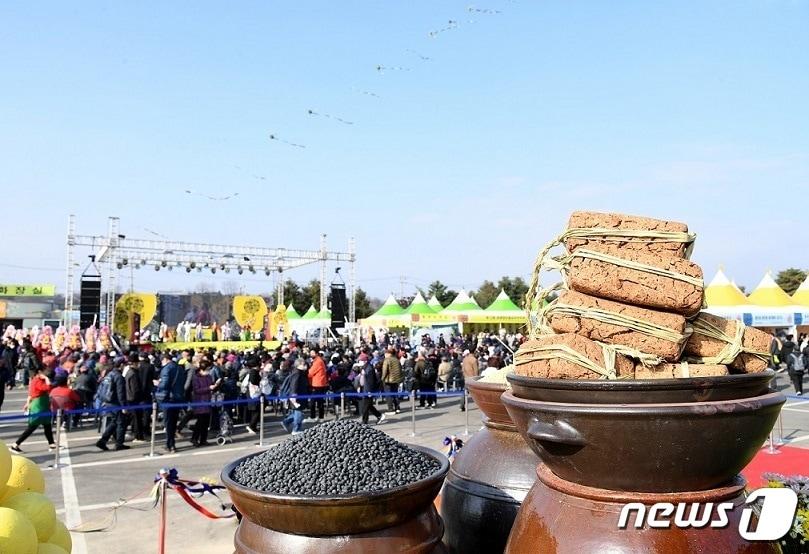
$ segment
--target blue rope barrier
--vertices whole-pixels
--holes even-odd
[[[344,396],[346,398],[379,398],[390,397],[409,398],[410,393],[405,391],[397,392],[383,392],[333,392],[322,394],[312,394],[291,396],[265,395],[264,399],[268,402],[279,401],[287,401],[293,398],[300,400],[332,399],[337,400]],[[251,404],[260,404],[260,397],[229,400],[202,402],[171,402],[157,403],[159,410],[175,408],[187,409],[201,407],[220,407],[228,405]],[[153,408],[153,404],[137,404],[139,405],[111,406],[103,406],[99,408],[79,408],[61,411],[63,415],[86,415],[107,414],[122,411],[130,412],[148,410]],[[32,414],[20,414],[0,415],[0,421],[11,421],[50,416],[55,418],[57,411],[45,411]],[[439,398],[464,396],[465,390],[456,390],[454,391],[414,391],[417,395],[432,396]],[[809,400],[798,397],[794,399]]]

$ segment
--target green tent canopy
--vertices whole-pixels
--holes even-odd
[[[427,303],[432,310],[437,313],[443,311],[444,307],[434,293]]]
[[[317,315],[316,319],[324,320],[331,320],[331,311],[327,309],[322,309]]]
[[[409,314],[432,314],[437,313],[428,304],[423,297],[419,291],[411,303],[405,311],[404,313]]]
[[[301,319],[301,316],[295,309],[291,302],[286,311],[288,321],[289,320],[297,320]]]
[[[301,319],[306,320],[318,319],[318,313],[314,306],[315,305],[311,305],[309,309],[305,312],[301,318]]]
[[[405,310],[399,304],[393,295],[391,293],[384,304],[370,317],[373,318],[383,318],[405,314]]]
[[[485,312],[495,314],[500,314],[509,315],[523,312],[523,310],[516,305],[505,292],[501,289],[500,293],[492,303],[492,304],[485,309]]]
[[[452,302],[444,310],[444,312],[463,312],[467,313],[472,312],[482,311],[480,307],[477,303],[465,290],[461,290]]]

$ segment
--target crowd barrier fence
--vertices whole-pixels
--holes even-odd
[[[253,398],[242,398],[227,400],[213,400],[205,402],[159,402],[155,400],[150,404],[103,406],[99,408],[81,408],[69,410],[60,409],[53,411],[0,415],[0,421],[25,420],[31,418],[52,417],[56,418],[55,441],[55,460],[51,467],[60,467],[59,454],[63,421],[66,416],[79,415],[100,415],[104,419],[111,413],[151,410],[150,450],[146,457],[155,457],[161,455],[155,451],[155,436],[157,429],[157,413],[169,409],[191,409],[201,407],[220,408],[224,406],[247,405],[259,404],[259,446],[264,446],[264,422],[266,403],[270,401],[275,402],[284,402],[294,398],[300,400],[339,400],[339,410],[340,418],[344,418],[346,413],[346,399],[372,398],[376,400],[389,397],[396,397],[410,400],[411,437],[416,437],[416,404],[417,394],[427,397],[442,398],[463,396],[463,403],[465,418],[464,436],[469,436],[469,423],[468,394],[464,389],[447,391],[375,392],[371,393],[355,392],[330,392],[322,394],[292,395],[263,395]],[[777,446],[784,445],[782,417],[779,413],[778,423],[778,441],[775,440],[775,428],[770,433],[767,452],[771,454],[778,454]],[[795,395],[784,395],[791,401],[809,402],[809,398]],[[335,414],[338,406],[335,401]]]
[[[151,425],[149,453],[143,456],[156,457],[161,455],[155,451],[155,437],[157,429],[157,413],[169,409],[183,409],[188,410],[201,407],[220,408],[227,406],[259,404],[259,439],[258,446],[264,446],[264,423],[266,402],[285,402],[294,398],[298,400],[324,400],[339,401],[339,417],[344,418],[346,414],[346,400],[368,398],[376,400],[393,397],[409,400],[411,405],[411,437],[416,437],[416,406],[417,394],[426,397],[442,398],[463,397],[463,405],[465,416],[464,436],[469,436],[468,393],[463,389],[446,391],[374,392],[330,392],[322,394],[290,395],[263,395],[253,398],[242,398],[227,400],[214,400],[203,402],[159,402],[155,400],[149,404],[103,406],[99,408],[90,407],[67,410],[61,409],[31,413],[0,415],[0,421],[16,421],[52,417],[56,419],[54,461],[51,467],[56,468],[61,467],[60,456],[62,424],[66,417],[77,415],[94,415],[102,417],[102,428],[110,413],[122,412],[126,413],[151,410]],[[338,412],[336,401],[334,413]]]

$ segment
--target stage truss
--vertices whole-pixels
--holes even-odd
[[[77,267],[76,248],[89,248],[102,274],[102,324],[114,325],[115,292],[119,271],[126,268],[184,271],[190,274],[207,271],[213,273],[219,272],[238,275],[264,274],[271,281],[274,276],[278,277],[276,295],[278,304],[284,304],[283,277],[287,271],[316,263],[320,263],[320,307],[326,306],[328,291],[327,268],[328,262],[349,263],[349,315],[349,323],[356,322],[355,287],[355,240],[350,238],[347,252],[327,251],[326,234],[321,234],[319,250],[218,245],[168,240],[134,239],[120,233],[118,217],[108,217],[107,235],[81,235],[76,233],[76,217],[71,214],[68,223],[65,309],[62,322],[69,328],[74,322],[74,297]]]

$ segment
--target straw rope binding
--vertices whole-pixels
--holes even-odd
[[[736,321],[735,333],[732,337],[723,332],[720,328],[707,321],[699,317],[690,323],[693,326],[694,332],[726,343],[720,352],[714,356],[703,357],[695,356],[688,356],[687,360],[695,363],[712,364],[730,364],[742,353],[747,353],[765,361],[769,361],[769,353],[755,350],[743,346],[744,331],[747,326],[741,321]]]
[[[673,271],[623,259],[582,248],[577,249],[571,254],[565,249],[565,255],[554,257],[549,254],[552,249],[563,244],[567,238],[596,239],[623,242],[681,242],[687,244],[686,258],[690,257],[696,235],[691,233],[665,231],[597,228],[569,228],[545,245],[539,252],[535,261],[530,284],[524,300],[528,316],[529,334],[537,337],[537,329],[542,327],[542,322],[539,316],[548,295],[555,291],[566,288],[565,280],[570,263],[574,257],[580,257],[601,260],[621,266],[672,278],[698,286],[703,286],[703,280]],[[562,274],[564,280],[549,288],[541,287],[540,276],[542,271],[559,270]]]
[[[600,366],[584,355],[567,345],[561,344],[553,344],[549,345],[523,346],[516,352],[514,363],[516,367],[540,360],[556,360],[561,359],[581,366],[607,379],[616,379],[617,375],[615,370],[616,350],[609,345],[600,344],[604,360],[604,367]]]

